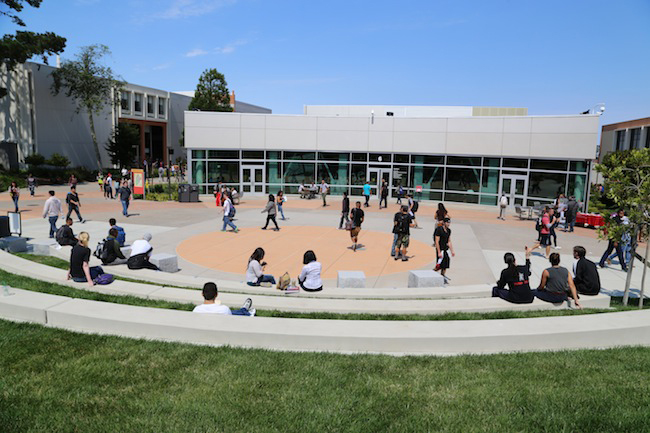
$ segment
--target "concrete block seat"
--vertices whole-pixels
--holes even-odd
[[[55,239],[48,238],[46,239],[34,239],[29,241],[28,246],[28,252],[38,255],[48,256],[52,255],[51,250],[58,245]]]
[[[408,283],[408,287],[443,287],[445,283],[445,279],[441,274],[432,270],[413,270],[409,272]]]
[[[26,238],[15,236],[9,236],[0,238],[0,249],[10,252],[10,253],[25,252],[27,251],[27,242]]]
[[[631,311],[590,315],[498,320],[454,321],[370,321],[293,319],[210,315],[182,311],[132,306],[61,297],[13,289],[14,296],[0,296],[0,318],[44,323],[48,326],[81,332],[216,346],[227,345],[241,347],[291,351],[322,351],[346,353],[379,353],[395,355],[449,355],[598,348],[638,345],[650,346],[650,310]],[[26,313],[20,318],[14,311],[38,310],[39,314]]]
[[[337,276],[337,287],[342,288],[366,288],[366,280],[365,273],[361,271],[338,271]]]
[[[178,272],[178,258],[175,254],[160,253],[154,254],[150,257],[150,262],[155,265],[163,272],[171,273]]]

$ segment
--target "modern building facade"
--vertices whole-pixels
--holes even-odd
[[[633,149],[650,148],[650,117],[621,122],[602,126],[599,161],[607,154],[615,151]]]
[[[587,198],[591,163],[596,157],[599,115],[536,116],[518,115],[523,110],[497,107],[396,107],[392,106],[334,107],[307,106],[304,115],[279,115],[185,112],[186,143],[191,180],[206,194],[218,182],[236,185],[245,193],[275,193],[279,190],[296,194],[301,183],[327,181],[333,194],[361,195],[362,185],[368,180],[376,192],[383,179],[390,184],[392,196],[399,184],[412,192],[421,191],[421,199],[451,201],[495,205],[502,190],[511,197],[511,204],[532,204],[536,201],[548,202],[561,193],[568,193],[582,200]]]

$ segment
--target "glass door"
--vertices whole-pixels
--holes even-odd
[[[503,192],[508,198],[509,206],[512,207],[517,204],[522,206],[526,203],[527,195],[527,181],[528,179],[526,175],[502,175],[500,185],[499,198]]]
[[[391,172],[390,168],[368,168],[368,182],[371,187],[376,189],[375,194],[376,192],[377,197],[380,197],[382,183],[385,181],[388,187],[388,197],[391,198]]]
[[[252,194],[260,194],[264,193],[264,166],[241,166],[241,188],[242,192]]]

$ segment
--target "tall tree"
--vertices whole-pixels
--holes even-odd
[[[71,97],[77,106],[77,113],[85,109],[90,125],[90,130],[96,156],[97,168],[102,168],[101,155],[95,130],[94,116],[100,114],[106,107],[115,106],[119,103],[120,92],[125,84],[122,80],[115,76],[111,68],[100,63],[103,57],[111,53],[106,45],[92,45],[82,47],[75,60],[63,62],[61,66],[52,73],[53,79],[52,92],[55,96],[63,90],[66,96]]]
[[[224,75],[218,72],[216,68],[204,70],[199,79],[194,96],[188,107],[189,110],[208,111],[229,112],[234,111],[230,104],[230,95]]]
[[[140,131],[137,125],[126,123],[119,123],[117,128],[114,131],[111,138],[105,147],[111,159],[112,163],[120,167],[127,167],[133,164],[136,154],[136,149],[140,142]]]
[[[0,67],[5,66],[9,72],[14,69],[16,65],[24,63],[30,58],[34,56],[40,56],[45,64],[47,64],[47,55],[57,54],[63,51],[66,43],[66,39],[51,32],[39,33],[28,31],[18,31],[14,34],[5,34],[0,41]],[[0,16],[8,17],[15,24],[21,27],[26,27],[25,23],[17,14],[23,10],[25,3],[33,7],[38,8],[43,0],[0,0],[0,5],[4,7],[4,10],[0,10]],[[7,88],[0,88],[0,98],[4,97],[7,93]]]
[[[596,170],[603,175],[606,194],[609,198],[613,199],[617,206],[627,212],[630,223],[629,229],[632,233],[631,238],[631,261],[627,264],[628,270],[624,292],[623,303],[627,305],[636,251],[638,244],[638,234],[643,228],[645,233],[650,223],[650,148],[615,152],[607,155],[601,164],[596,165]],[[623,233],[627,229],[610,223],[607,235],[608,239],[619,241]],[[646,249],[646,260],[647,262],[649,249]],[[645,278],[642,279],[642,292]],[[639,303],[642,307],[642,298]]]

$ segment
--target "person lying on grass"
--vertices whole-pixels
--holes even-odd
[[[227,315],[255,316],[256,310],[251,308],[252,306],[252,298],[247,298],[240,309],[231,309],[224,305],[222,305],[220,301],[216,299],[218,295],[217,285],[213,282],[209,282],[204,284],[202,292],[204,299],[204,303],[195,307],[192,312],[199,313],[207,313]]]

